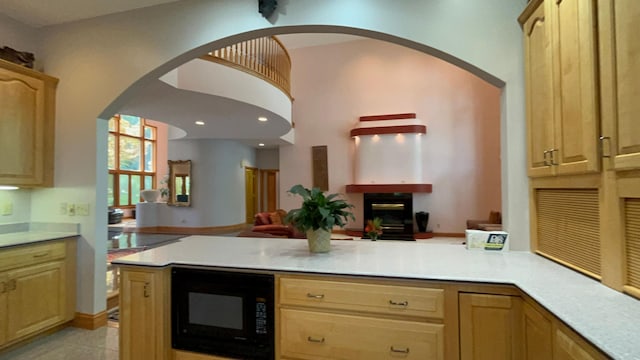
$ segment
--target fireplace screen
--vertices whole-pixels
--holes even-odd
[[[364,227],[367,221],[376,217],[382,219],[382,227],[383,233],[380,239],[391,240],[413,240],[412,193],[364,193]]]

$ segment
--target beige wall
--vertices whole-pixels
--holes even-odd
[[[289,188],[298,183],[311,187],[311,145],[328,145],[330,192],[345,193],[345,185],[354,183],[354,140],[349,137],[349,131],[356,127],[360,116],[405,113],[416,113],[421,123],[427,125],[427,134],[421,138],[422,177],[426,183],[433,183],[433,194],[414,194],[414,209],[430,212],[430,227],[439,232],[464,232],[466,219],[486,218],[491,210],[501,210],[500,129],[500,90],[468,72],[437,58],[400,46],[376,40],[361,40],[338,44],[303,48],[291,50],[294,105],[293,110],[296,141],[295,145],[282,147],[280,152],[281,186],[281,204],[285,209],[298,208],[300,200],[285,194]],[[359,227],[362,223],[362,194],[345,194],[355,206],[356,223],[348,226]],[[391,163],[379,162],[381,174],[401,171],[403,158]]]

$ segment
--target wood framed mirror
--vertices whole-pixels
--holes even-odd
[[[169,196],[167,204],[173,206],[181,206],[188,207],[191,203],[191,160],[168,160],[169,174],[169,180],[168,184],[169,190]]]

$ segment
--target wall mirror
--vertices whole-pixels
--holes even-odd
[[[168,184],[169,190],[169,194],[168,205],[175,206],[190,206],[191,201],[191,160],[168,160],[169,174],[169,180]]]

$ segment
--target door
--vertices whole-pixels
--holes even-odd
[[[7,341],[19,338],[61,322],[65,319],[66,294],[65,265],[64,261],[56,261],[27,267],[8,272],[8,280],[6,288],[7,314]]]
[[[522,300],[515,296],[462,293],[459,296],[460,342],[461,360],[517,360],[522,358],[521,354],[522,334],[521,328],[522,306]]]
[[[161,271],[133,271],[126,269],[121,273],[120,302],[120,356],[120,360],[155,359],[160,360],[169,359],[170,344],[168,344],[170,327],[168,320],[169,296],[169,288],[165,284],[165,274]]]
[[[610,138],[611,143],[604,141],[604,154],[612,153],[613,159],[613,167],[618,170],[640,169],[640,122],[638,118],[640,111],[640,64],[637,57],[640,52],[640,42],[636,37],[640,30],[640,2],[633,0],[606,0],[599,3],[599,10],[601,58],[602,106],[603,130],[606,136]]]
[[[555,102],[555,146],[552,152],[553,165],[557,165],[557,174],[573,174],[599,171],[598,139],[599,135],[599,101],[596,77],[595,5],[593,0],[558,0],[550,2],[554,24],[554,49],[555,53],[554,76],[554,94],[558,95]]]
[[[261,170],[261,174],[262,178],[261,182],[262,184],[262,202],[261,211],[266,212],[275,212],[278,208],[278,170]]]
[[[246,223],[251,225],[254,221],[254,217],[258,210],[258,169],[250,167],[245,167],[245,189]]]
[[[523,26],[525,46],[525,68],[527,99],[528,155],[528,173],[531,177],[552,175],[554,169],[551,165],[550,150],[554,148],[554,127],[552,65],[552,50],[550,28],[551,20],[545,16],[545,3],[541,3],[535,11]]]

